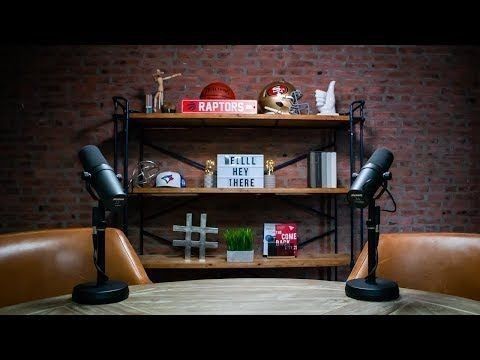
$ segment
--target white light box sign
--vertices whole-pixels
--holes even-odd
[[[217,188],[264,188],[264,155],[256,154],[217,154]]]

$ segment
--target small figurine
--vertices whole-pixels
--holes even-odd
[[[182,75],[181,73],[177,73],[170,76],[164,77],[162,79],[163,72],[158,69],[157,69],[155,74],[153,74],[153,76],[155,80],[158,84],[158,90],[154,98],[154,112],[161,112],[162,107],[164,104],[164,87],[163,83],[165,79],[166,80]]]
[[[319,114],[324,115],[339,115],[335,109],[335,98],[334,91],[335,81],[330,81],[329,85],[326,93],[320,90],[316,90],[315,94],[316,100],[317,109],[319,110]]]
[[[215,163],[214,161],[210,159],[206,161],[205,171],[204,180],[204,187],[206,188],[210,188],[214,187],[214,173]]]
[[[274,160],[270,160],[265,161],[265,166],[267,170],[267,172],[264,177],[264,180],[265,188],[275,188],[276,186],[275,181],[274,168],[275,164]]]

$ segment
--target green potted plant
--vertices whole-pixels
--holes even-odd
[[[253,248],[253,232],[251,228],[232,228],[224,231],[223,237],[226,241],[227,245],[227,262],[253,262],[254,251]]]

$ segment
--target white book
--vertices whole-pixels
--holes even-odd
[[[331,152],[326,152],[326,182],[325,187],[330,188],[332,183],[331,176],[331,163],[332,161]]]
[[[322,152],[321,155],[321,180],[322,178],[321,185],[323,187],[328,187],[327,178],[328,171],[327,162],[327,152]]]
[[[331,155],[331,172],[330,170],[331,176],[331,187],[333,188],[337,188],[337,154],[336,152],[332,152]]]
[[[275,227],[278,223],[264,223],[264,227],[263,246],[263,255],[266,256],[268,255],[268,244],[272,242],[275,242]]]

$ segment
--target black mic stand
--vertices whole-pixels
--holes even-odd
[[[94,261],[97,271],[97,281],[80,284],[74,287],[72,295],[72,300],[77,303],[84,304],[106,304],[119,302],[128,298],[129,294],[128,284],[121,281],[110,280],[105,272],[105,233],[106,227],[105,212],[105,208],[102,201],[95,195],[91,187],[91,174],[87,172],[82,172],[82,179],[85,180],[87,190],[94,199],[98,201],[98,207],[92,208],[92,236],[94,252]]]
[[[374,301],[389,301],[399,298],[399,288],[397,283],[393,281],[381,278],[377,278],[375,274],[378,261],[378,255],[377,250],[379,238],[380,212],[380,207],[375,205],[375,197],[369,202],[368,213],[368,218],[366,222],[368,231],[368,275],[364,278],[347,280],[345,289],[346,295],[357,300]],[[379,197],[387,187],[387,180],[391,179],[391,173],[388,172],[383,174],[384,180],[383,189]]]

